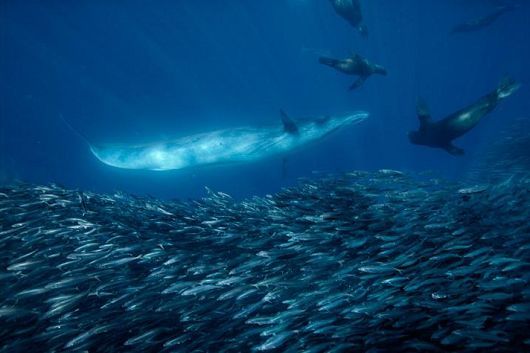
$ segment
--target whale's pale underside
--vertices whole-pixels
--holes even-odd
[[[208,165],[256,161],[276,154],[285,153],[320,139],[341,128],[361,122],[369,116],[367,112],[356,112],[348,115],[322,117],[294,122],[284,116],[283,125],[266,128],[237,128],[214,131],[184,137],[170,141],[165,141],[141,145],[91,145],[91,151],[100,161],[110,166],[119,168],[157,171],[174,170]]]

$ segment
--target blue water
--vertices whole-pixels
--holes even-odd
[[[168,198],[186,198],[204,195],[204,186],[240,197],[270,193],[316,171],[332,172],[389,168],[415,172],[430,170],[444,177],[461,179],[486,146],[495,140],[497,133],[516,119],[529,116],[530,46],[529,2],[520,1],[517,10],[506,14],[491,26],[475,33],[448,35],[454,24],[492,12],[495,1],[433,0],[363,1],[363,9],[370,36],[363,38],[336,14],[327,0],[245,1],[241,0],[207,1],[14,1],[0,1],[0,181],[16,179],[36,183],[57,183],[64,186],[105,192],[119,190]],[[370,119],[293,153],[249,164],[165,172],[120,170],[102,164],[93,157],[84,141],[62,122],[61,115],[93,143],[160,140],[228,127],[279,124],[281,107],[294,117],[343,113],[358,110],[370,111]],[[512,76],[524,86],[456,144],[466,150],[466,156],[456,158],[442,151],[409,144],[406,132],[417,128],[415,106],[418,95],[428,100],[434,119],[440,119],[494,89],[505,74]],[[347,57],[354,51],[387,68],[389,76],[372,76],[357,92],[346,89],[355,80],[318,64],[318,55]]]

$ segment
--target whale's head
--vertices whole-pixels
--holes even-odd
[[[300,134],[308,139],[318,139],[326,136],[342,128],[359,123],[367,119],[369,114],[363,111],[353,112],[355,113],[331,116],[325,116],[309,119],[299,123]]]

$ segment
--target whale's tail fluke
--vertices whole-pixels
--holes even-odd
[[[319,63],[325,65],[335,68],[338,64],[340,61],[336,59],[322,56],[322,57],[319,58]]]
[[[521,85],[512,78],[508,77],[508,78],[503,79],[500,84],[496,91],[498,99],[503,99],[509,96],[519,89],[520,86]]]

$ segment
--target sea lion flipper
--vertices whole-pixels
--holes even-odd
[[[363,85],[367,78],[367,76],[360,76],[349,88],[349,90],[353,90],[358,88]]]
[[[284,131],[291,134],[295,134],[298,133],[298,128],[295,122],[286,114],[284,110],[281,109],[280,112],[283,125],[284,129]]]
[[[424,129],[426,125],[430,122],[431,118],[431,116],[429,108],[426,102],[423,98],[419,97],[417,103],[416,109],[418,118],[420,122],[420,130]]]
[[[464,155],[464,150],[460,148],[455,146],[450,142],[448,144],[443,147],[443,149],[447,151],[449,153],[454,156],[460,156]]]
[[[372,70],[374,73],[386,76],[387,75],[387,71],[383,66],[376,64],[372,64],[371,66]]]
[[[520,86],[520,84],[512,78],[510,77],[504,77],[501,81],[496,91],[497,96],[500,100],[507,97],[514,93]]]

